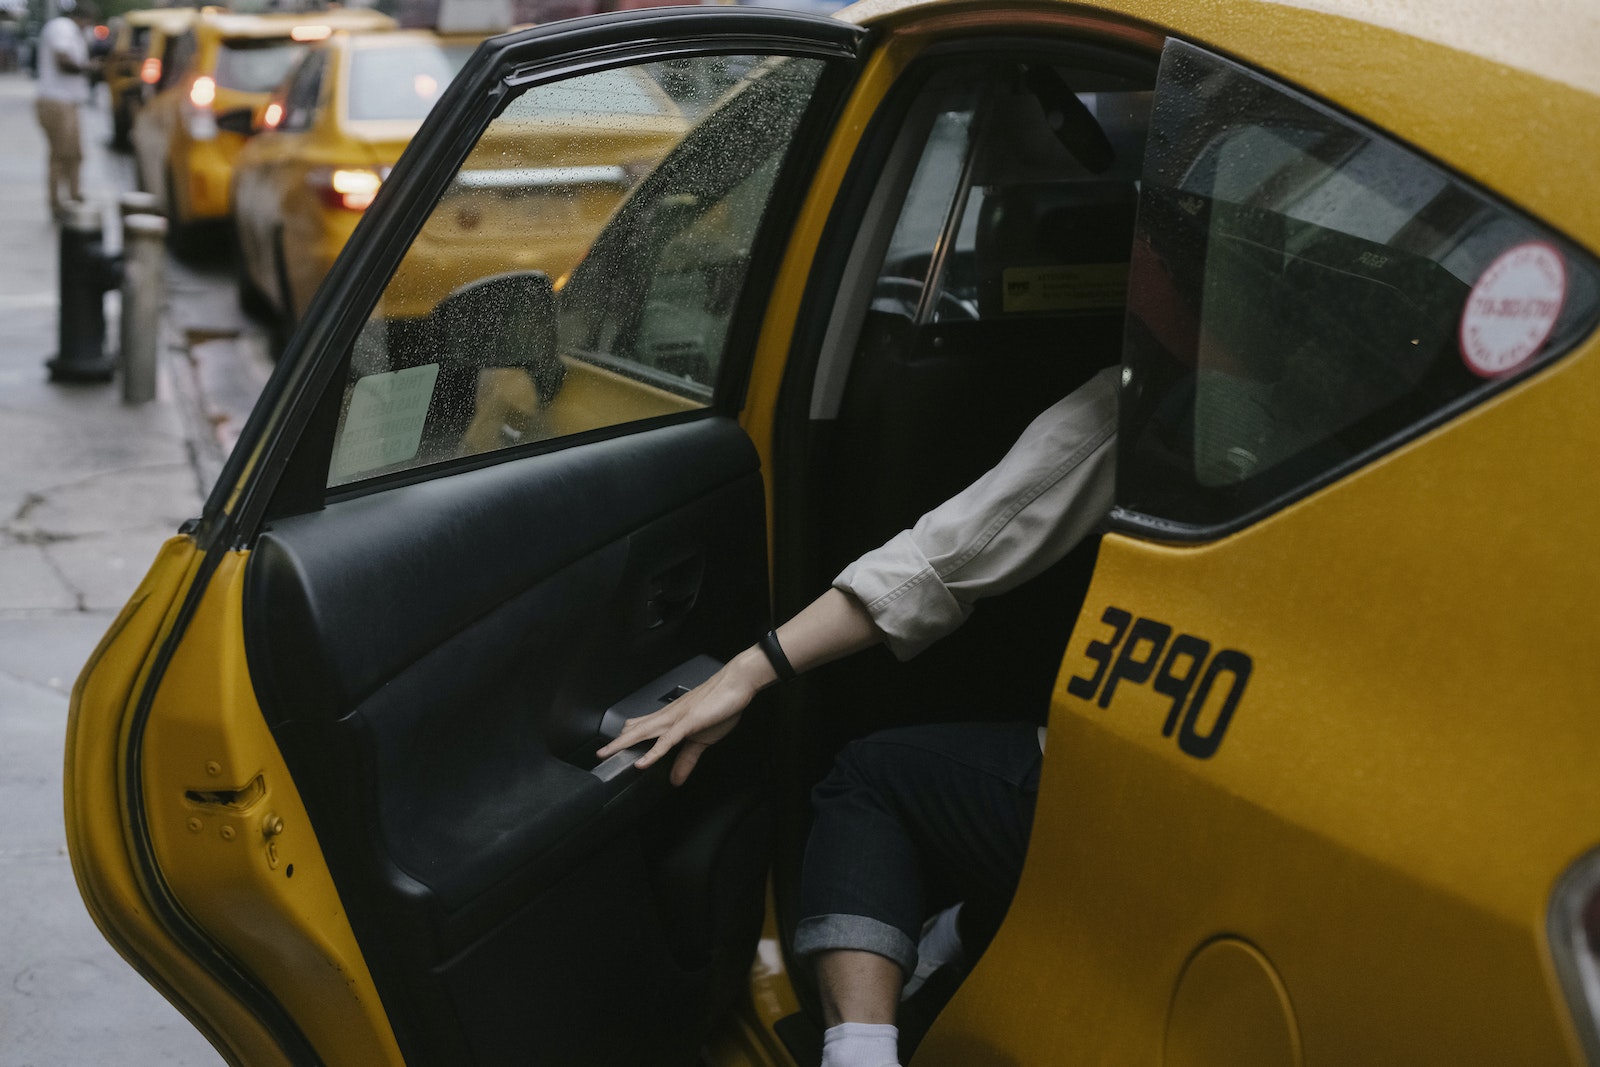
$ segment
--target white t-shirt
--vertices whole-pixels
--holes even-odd
[[[37,98],[57,100],[80,104],[88,102],[90,95],[89,81],[85,73],[68,73],[60,70],[56,62],[57,56],[63,56],[82,67],[88,63],[88,48],[82,32],[73,20],[63,15],[47,21],[41,30],[39,42]]]

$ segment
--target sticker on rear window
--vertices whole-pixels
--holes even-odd
[[[439,369],[439,364],[428,364],[402,370],[364,376],[356,381],[331,464],[329,484],[340,484],[375,469],[410,460],[416,456]]]
[[[1537,353],[1549,336],[1562,309],[1567,288],[1565,263],[1559,251],[1547,242],[1533,241],[1516,245],[1497,257],[1479,278],[1468,297],[1461,319],[1459,335],[1462,358],[1471,372],[1486,378],[1503,376],[1518,369]]]

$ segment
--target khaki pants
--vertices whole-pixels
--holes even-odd
[[[36,112],[48,142],[47,190],[50,207],[53,212],[60,212],[65,201],[81,200],[79,179],[82,151],[78,105],[72,102],[49,99],[36,99]],[[62,185],[66,186],[66,197],[62,196]]]

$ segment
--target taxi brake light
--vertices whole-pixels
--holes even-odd
[[[140,69],[140,81],[147,85],[155,85],[161,78],[162,63],[160,57],[148,57],[143,60]]]
[[[283,106],[277,102],[271,102],[264,110],[262,118],[262,125],[264,129],[276,129],[282,121],[285,113]]]
[[[214,78],[203,75],[196,78],[189,93],[189,101],[195,108],[208,108],[214,103],[216,96],[216,84]]]
[[[323,203],[332,208],[353,211],[363,211],[371,204],[386,175],[368,168],[322,168],[308,175],[308,181],[317,192]]]
[[[290,34],[292,40],[299,42],[306,42],[319,41],[325,39],[331,35],[331,27],[324,25],[304,25],[293,27]]]

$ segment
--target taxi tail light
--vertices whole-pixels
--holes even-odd
[[[388,173],[389,168],[375,169],[363,167],[342,167],[338,168],[319,168],[308,175],[308,182],[323,204],[335,209],[363,212],[372,202]]]
[[[210,140],[216,137],[217,127],[212,107],[216,98],[216,84],[214,78],[203,75],[196,78],[190,88],[184,110],[184,121],[191,138],[198,141]]]
[[[160,58],[151,56],[144,59],[140,67],[140,80],[143,84],[153,86],[161,80],[162,62]]]
[[[1558,883],[1552,898],[1548,919],[1548,933],[1553,959],[1580,1038],[1590,1063],[1600,1063],[1600,847],[1584,856],[1568,870]]]

